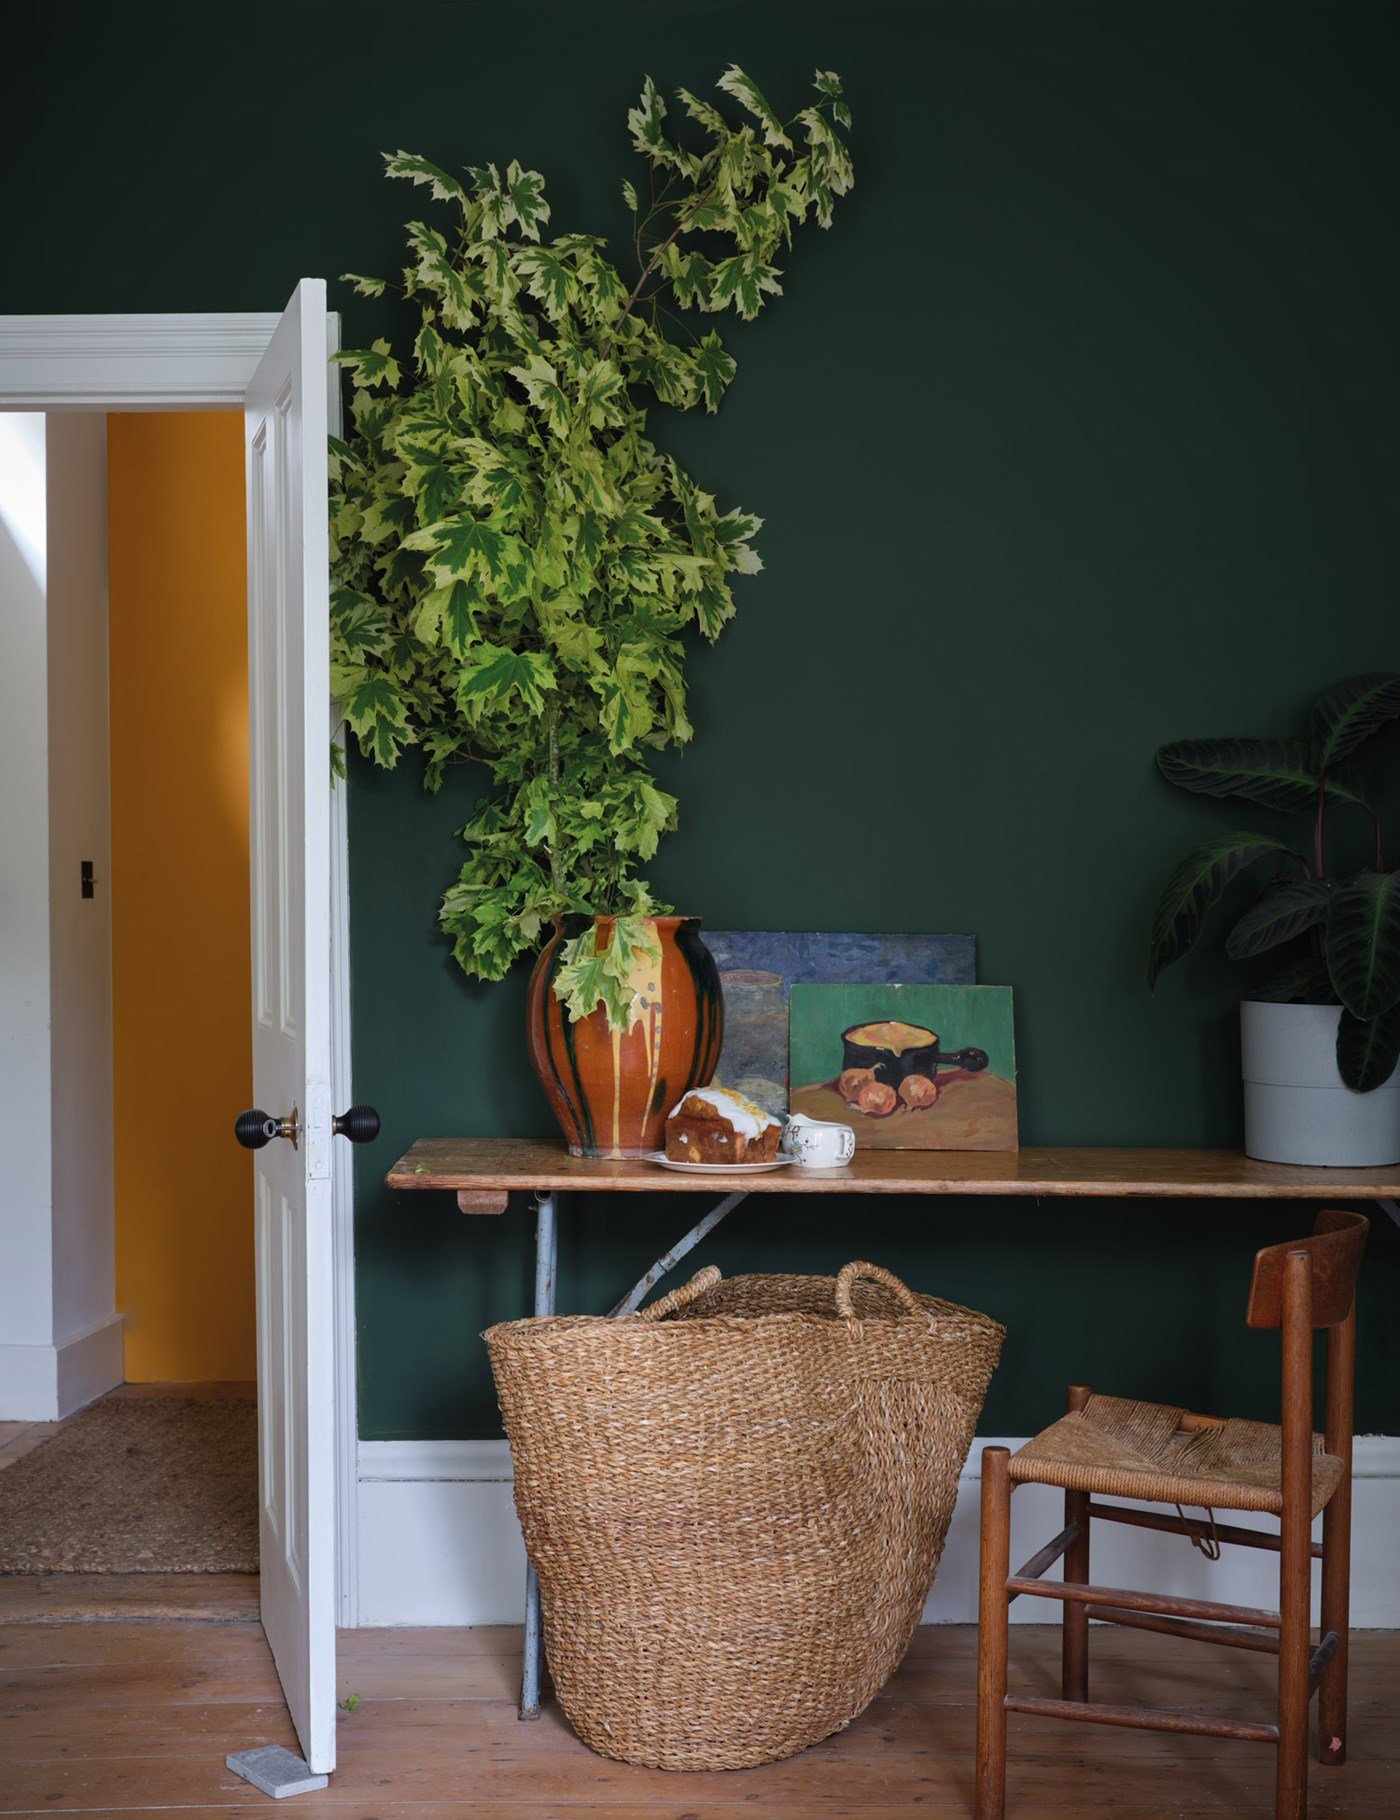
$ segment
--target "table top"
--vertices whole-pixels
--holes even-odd
[[[558,1139],[421,1139],[387,1172],[386,1183],[395,1190],[471,1191],[485,1189],[605,1191],[723,1194],[733,1192],[922,1194],[1367,1200],[1400,1198],[1400,1168],[1315,1168],[1259,1162],[1228,1150],[1030,1147],[1014,1152],[859,1150],[850,1166],[825,1172],[800,1168],[714,1175],[669,1171],[643,1159],[574,1158]]]

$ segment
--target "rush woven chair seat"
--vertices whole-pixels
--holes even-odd
[[[1246,1324],[1282,1333],[1282,1424],[1196,1416],[1179,1408],[1094,1394],[1085,1386],[1070,1387],[1068,1412],[1017,1452],[991,1446],[982,1452],[976,1820],[1001,1820],[1005,1812],[1006,1712],[1247,1740],[1276,1746],[1276,1820],[1306,1820],[1309,1704],[1319,1694],[1319,1761],[1335,1767],[1345,1760],[1355,1305],[1355,1285],[1369,1222],[1356,1212],[1319,1213],[1312,1237],[1262,1250],[1255,1257]],[[1090,1702],[1088,1691],[1089,1623],[1092,1619],[1278,1655],[1277,1712],[1270,1721],[1236,1720],[1201,1713]],[[1279,1557],[1279,1610],[1273,1611],[1094,1585],[1090,1573],[1090,1532],[1095,1518],[1184,1535],[1213,1555],[1225,1544],[1275,1550]],[[1008,1607],[1024,1594],[1064,1603],[1061,1699],[1007,1694]],[[1066,1526],[1015,1574],[1009,1573],[1010,1495],[1026,1482],[1064,1488]],[[1325,1434],[1312,1432],[1313,1330],[1326,1329]],[[1215,1509],[1276,1515],[1278,1534],[1215,1522]],[[1322,1560],[1321,1637],[1315,1649],[1310,1642],[1311,1561]],[[1106,1496],[1177,1505],[1177,1516],[1096,1501]],[[1186,1517],[1182,1505],[1206,1507],[1208,1523]],[[1322,1544],[1311,1542],[1312,1520],[1322,1514]],[[1062,1558],[1063,1580],[1042,1578]]]
[[[1281,1429],[1274,1425],[1238,1419],[1216,1420],[1195,1416],[1179,1408],[1092,1394],[1082,1408],[1072,1410],[1012,1455],[1008,1469],[1013,1482],[1035,1482],[1098,1495],[1282,1515]],[[1331,1498],[1346,1468],[1343,1459],[1327,1453],[1321,1436],[1314,1436],[1309,1516],[1317,1516]]]
[[[734,1769],[786,1757],[846,1726],[884,1685],[912,1640],[937,1564],[1003,1329],[988,1317],[912,1291],[876,1266],[851,1262],[837,1276],[742,1276],[723,1281],[713,1266],[641,1313],[620,1318],[559,1317],[502,1323],[485,1334],[515,1466],[515,1503],[540,1585],[547,1659],[559,1702],[578,1736],[603,1755],[665,1769]]]

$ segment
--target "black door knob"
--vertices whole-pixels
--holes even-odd
[[[282,1135],[279,1122],[259,1109],[253,1108],[240,1113],[235,1120],[234,1132],[237,1142],[243,1147],[250,1150],[260,1149],[277,1136]]]
[[[343,1114],[333,1118],[333,1131],[353,1143],[366,1143],[376,1138],[380,1134],[381,1120],[377,1110],[367,1105],[353,1105]]]

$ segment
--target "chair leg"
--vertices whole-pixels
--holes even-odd
[[[1345,1763],[1347,1730],[1351,1487],[1349,1474],[1344,1476],[1323,1515],[1323,1553],[1320,1622],[1322,1636],[1334,1631],[1338,1640],[1336,1650],[1324,1673],[1318,1692],[1319,1762],[1333,1767]]]
[[[1311,1474],[1311,1264],[1307,1252],[1295,1251],[1286,1256],[1283,1295],[1284,1393],[1283,1403],[1280,1544],[1280,1571],[1276,1795],[1276,1820],[1307,1820],[1311,1558],[1310,1478]]]
[[[978,1662],[978,1695],[975,1820],[1003,1820],[1005,1809],[1006,1755],[1006,1696],[1009,1612],[1006,1585],[1009,1572],[1009,1450],[990,1446],[981,1455],[981,1509]]]
[[[1085,1702],[1088,1698],[1088,1647],[1089,1625],[1087,1607],[1081,1603],[1066,1601],[1064,1605],[1062,1637],[1062,1694],[1064,1699]],[[1066,1549],[1062,1576],[1066,1582],[1090,1583],[1090,1539],[1089,1494],[1068,1490],[1065,1495],[1065,1525],[1078,1524],[1079,1537]],[[1070,1385],[1068,1395],[1068,1410],[1072,1413],[1083,1408],[1091,1394],[1088,1386]]]
[[[1353,1392],[1356,1315],[1354,1305],[1345,1321],[1327,1331],[1325,1444],[1328,1452],[1344,1460],[1344,1474],[1324,1511],[1321,1622],[1323,1634],[1332,1631],[1339,1641],[1319,1687],[1319,1762],[1333,1767],[1345,1762],[1346,1750],[1353,1429],[1354,1425]]]
[[[1285,1525],[1280,1568],[1280,1626],[1278,1669],[1278,1754],[1276,1788],[1276,1820],[1306,1820],[1309,1704],[1308,1669],[1310,1650],[1309,1598],[1311,1559],[1306,1528],[1303,1533],[1303,1547],[1291,1546]]]
[[[1066,1601],[1064,1605],[1062,1640],[1062,1694],[1064,1699],[1083,1702],[1088,1700],[1088,1645],[1089,1631],[1088,1608],[1083,1603]],[[1067,1582],[1090,1583],[1089,1498],[1087,1493],[1070,1491],[1065,1494],[1065,1524],[1078,1523],[1080,1534],[1064,1552],[1063,1578]]]

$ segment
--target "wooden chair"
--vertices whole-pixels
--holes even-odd
[[[1092,1394],[1086,1386],[1070,1387],[1068,1413],[1015,1453],[991,1446],[982,1453],[979,1683],[975,1814],[978,1820],[1000,1820],[1005,1811],[1006,1712],[1258,1741],[1277,1746],[1276,1820],[1306,1820],[1308,1703],[1319,1690],[1320,1762],[1337,1766],[1345,1759],[1351,1480],[1356,1279],[1369,1222],[1354,1212],[1323,1211],[1310,1238],[1263,1249],[1255,1258],[1246,1318],[1250,1327],[1282,1329],[1282,1426],[1198,1416],[1184,1411]],[[1277,1654],[1279,1666],[1276,1723],[1258,1723],[1163,1709],[1088,1701],[1089,1619]],[[1090,1578],[1090,1526],[1094,1518],[1187,1535],[1203,1547],[1225,1542],[1278,1551],[1281,1560],[1278,1612],[1092,1585]],[[1063,1600],[1062,1699],[1007,1695],[1008,1606],[1023,1593]],[[1022,1482],[1055,1485],[1065,1490],[1065,1528],[1015,1574],[1009,1574],[1009,1496]],[[1325,1435],[1312,1433],[1312,1353],[1314,1328],[1326,1328]],[[1210,1523],[1098,1502],[1104,1495],[1208,1508]],[[1214,1522],[1213,1509],[1266,1512],[1280,1517],[1279,1535]],[[1311,1560],[1322,1558],[1321,1641],[1310,1651]],[[1063,1556],[1063,1582],[1045,1582],[1041,1576]],[[1322,1543],[1311,1542],[1311,1525],[1323,1513]]]

